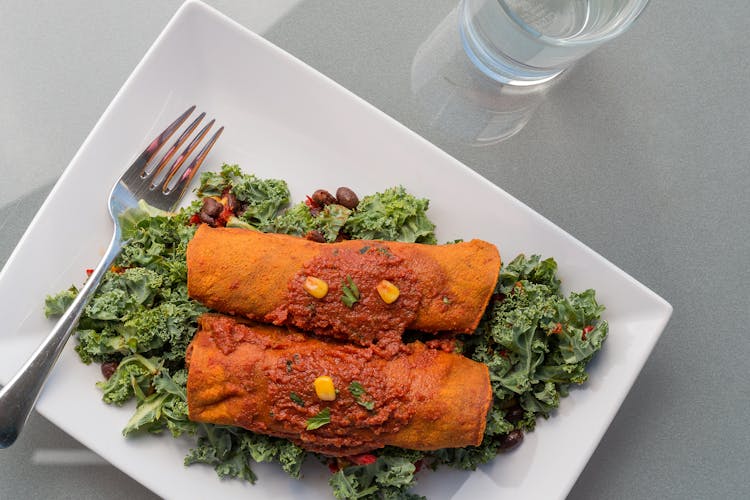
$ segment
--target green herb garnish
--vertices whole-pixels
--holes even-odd
[[[306,406],[305,405],[304,401],[299,395],[294,392],[290,392],[290,398],[293,402],[302,407]]]
[[[317,414],[306,421],[307,423],[306,430],[314,430],[319,428],[330,423],[330,408],[325,408]]]
[[[370,411],[372,411],[374,407],[374,401],[363,401],[361,398],[367,394],[366,390],[364,388],[360,383],[356,381],[352,381],[349,386],[349,391],[352,395],[357,403],[365,408]]]
[[[341,300],[347,307],[352,308],[354,303],[358,302],[360,297],[360,293],[356,285],[350,276],[347,276],[346,281],[342,285],[342,295]]]

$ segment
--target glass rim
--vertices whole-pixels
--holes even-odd
[[[525,32],[530,34],[539,40],[552,46],[567,47],[593,45],[597,45],[617,37],[629,29],[632,24],[638,19],[648,5],[650,0],[634,0],[632,3],[631,11],[625,19],[624,19],[613,29],[600,36],[588,36],[584,38],[572,38],[564,39],[547,36],[532,28],[518,16],[513,10],[508,7],[504,1],[499,1],[501,7],[509,17],[513,19],[518,27]]]

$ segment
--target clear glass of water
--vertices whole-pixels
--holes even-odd
[[[434,30],[426,40],[419,46],[412,62],[411,75],[411,87],[419,115],[427,129],[442,142],[479,147],[492,146],[511,137],[522,129],[530,119],[549,91],[560,79],[529,86],[505,85],[489,77],[468,58],[458,30],[459,10],[458,5]]]
[[[552,80],[581,58],[607,41],[626,31],[648,4],[648,0],[462,0],[459,6],[459,29],[465,51],[474,64],[489,77],[503,84],[522,86],[534,85]]]

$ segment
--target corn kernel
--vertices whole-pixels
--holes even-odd
[[[324,375],[325,376],[320,376],[315,379],[314,384],[315,391],[319,399],[326,401],[334,401],[336,398],[336,393],[333,381],[330,376]]]
[[[303,288],[312,296],[316,298],[320,299],[326,296],[328,292],[328,284],[324,281],[318,278],[309,276],[304,280]]]
[[[398,288],[392,283],[386,280],[382,280],[376,287],[377,290],[381,298],[386,304],[390,304],[397,300],[399,296],[400,292]]]

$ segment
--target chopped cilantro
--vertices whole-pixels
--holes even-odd
[[[314,430],[319,428],[330,423],[330,408],[326,407],[314,416],[307,419],[306,424],[306,430]]]
[[[357,381],[352,381],[349,386],[349,391],[352,395],[357,403],[362,406],[368,410],[372,411],[374,408],[374,401],[363,401],[362,397],[366,395],[367,393],[363,386]]]
[[[347,307],[352,308],[355,303],[359,301],[360,297],[360,292],[356,285],[350,276],[347,276],[346,281],[342,283],[342,295],[341,300]]]

